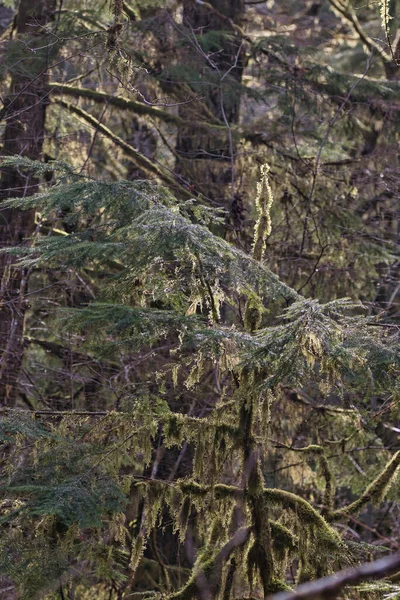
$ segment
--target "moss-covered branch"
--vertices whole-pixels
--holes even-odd
[[[272,488],[264,488],[264,496],[268,502],[294,512],[302,524],[309,527],[316,528],[320,538],[324,538],[326,544],[337,548],[341,546],[341,539],[337,532],[331,527],[320,513],[313,508],[311,504],[296,494],[284,490]]]
[[[178,115],[154,106],[133,100],[129,100],[125,98],[86,88],[77,87],[62,83],[51,82],[47,85],[47,89],[54,95],[68,96],[78,98],[86,98],[92,100],[97,103],[108,104],[117,108],[128,111],[140,116],[148,116],[179,127],[188,126],[202,130],[224,132],[226,131],[226,126],[204,121],[187,121]]]
[[[363,494],[355,501],[349,505],[335,511],[329,515],[329,520],[332,521],[355,513],[371,502],[377,502],[383,498],[389,487],[393,482],[397,471],[400,465],[400,451],[397,451],[392,458],[387,464],[383,470],[373,482],[368,486]]]
[[[179,591],[169,596],[169,600],[190,600],[193,598],[198,598],[210,600],[214,600],[220,584],[223,568],[234,551],[245,544],[249,538],[252,530],[252,527],[244,527],[239,529],[221,549],[217,554],[208,559],[204,559],[203,553],[199,558],[194,566],[192,575],[186,585]]]
[[[261,491],[267,503],[276,505],[294,512],[304,526],[317,527],[323,535],[335,545],[340,544],[340,538],[336,531],[330,526],[322,515],[307,501],[298,495],[288,491],[275,488],[263,488]],[[214,486],[206,485],[201,485],[193,481],[187,480],[182,480],[177,483],[184,494],[191,494],[194,496],[204,496],[212,492],[216,499],[230,498],[237,499],[244,499],[248,502],[249,493],[239,487],[220,484]]]

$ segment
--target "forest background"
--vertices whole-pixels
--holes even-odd
[[[400,598],[400,507],[396,474],[400,465],[399,364],[399,268],[400,210],[399,206],[400,60],[399,0],[230,0],[139,0],[106,2],[85,0],[23,0],[0,3],[1,176],[0,181],[0,445],[0,597],[6,600],[42,598],[76,600],[142,598],[188,600],[291,598],[296,585],[303,598]],[[314,581],[347,568],[335,579]]]

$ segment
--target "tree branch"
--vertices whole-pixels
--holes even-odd
[[[340,0],[328,0],[332,6],[343,18],[351,27],[358,36],[369,52],[375,50],[385,64],[392,61],[391,56],[384,51],[379,44],[378,44],[365,32],[360,23],[357,16],[349,3],[345,3]]]
[[[201,592],[200,597],[209,600],[214,599],[216,594],[221,577],[222,569],[232,554],[238,547],[242,547],[247,541],[252,531],[252,527],[244,527],[237,530],[230,540],[223,546],[217,554],[203,565],[195,564],[193,574],[186,585],[179,591],[169,596],[169,600],[188,600],[198,596],[198,592]]]
[[[87,98],[99,103],[107,103],[120,109],[129,111],[137,115],[143,115],[162,120],[163,122],[172,124],[178,127],[188,126],[197,128],[200,130],[213,130],[225,132],[226,128],[223,124],[219,125],[203,121],[187,121],[178,115],[145,103],[127,99],[87,88],[76,87],[62,83],[50,82],[47,86],[48,91],[52,92],[52,95],[65,95],[80,98]]]
[[[355,584],[363,580],[382,578],[398,570],[400,566],[400,553],[393,556],[386,557],[371,563],[367,563],[355,568],[343,570],[333,575],[300,585],[292,592],[284,592],[273,595],[269,600],[319,600],[336,598],[342,589],[349,584]]]
[[[335,511],[329,515],[329,522],[339,518],[344,517],[359,511],[365,505],[374,500],[381,498],[391,483],[400,464],[400,449],[393,456],[379,475],[366,489],[364,493],[355,501],[349,505]]]
[[[68,103],[62,100],[56,101],[62,106],[85,121],[122,149],[147,176],[156,176],[182,194],[185,198],[192,198],[193,194],[177,183],[171,173],[163,167],[157,165],[145,156],[128,144],[104,125],[99,122],[95,117],[79,107]]]

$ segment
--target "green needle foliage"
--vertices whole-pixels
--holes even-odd
[[[228,600],[235,586],[244,594],[260,590],[264,596],[288,588],[287,571],[297,565],[297,582],[321,576],[357,559],[333,523],[384,497],[395,480],[399,459],[384,452],[373,482],[347,506],[335,494],[335,476],[347,446],[357,439],[368,439],[370,428],[363,412],[368,399],[377,394],[394,402],[399,366],[398,340],[374,319],[364,316],[361,304],[344,298],[323,304],[301,296],[264,266],[265,242],[271,226],[272,193],[264,167],[258,190],[259,219],[255,226],[252,255],[215,235],[222,215],[198,200],[179,201],[167,190],[145,180],[108,182],[92,180],[61,163],[48,164],[10,157],[2,164],[35,172],[38,177],[52,171],[57,179],[35,196],[8,200],[7,207],[37,211],[38,232],[27,246],[11,249],[25,268],[71,271],[90,282],[91,297],[71,307],[44,311],[43,318],[53,325],[53,339],[43,340],[49,344],[63,335],[71,339],[71,352],[102,365],[105,383],[98,392],[103,409],[94,411],[72,403],[61,410],[3,410],[0,428],[2,449],[0,569],[17,584],[21,598],[54,597],[59,587],[73,581],[79,598],[90,598],[94,586],[98,598],[106,598],[107,585],[123,594],[134,581],[144,581],[149,545],[160,527],[199,549],[179,583],[161,559],[165,587],[144,589],[171,599],[207,598]],[[288,387],[303,386],[320,398],[319,423],[309,445],[287,448],[315,467],[309,476],[317,484],[315,492],[302,495],[295,477],[271,485],[268,476],[278,433],[290,425],[279,407]],[[161,450],[175,458],[189,447],[190,459],[183,472],[156,471],[154,454]],[[142,363],[133,377],[128,368],[135,355]],[[85,364],[77,359],[77,373],[84,377]],[[336,460],[331,457],[337,444],[343,449]],[[193,411],[195,403],[205,402],[203,410]]]

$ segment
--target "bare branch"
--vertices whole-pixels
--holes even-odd
[[[60,99],[58,103],[72,113],[78,116],[112,141],[124,151],[147,175],[156,176],[176,189],[185,197],[192,198],[193,194],[177,183],[172,175],[164,167],[158,166],[152,161],[123,140],[109,129],[98,121],[95,117],[77,106],[68,103]]]

